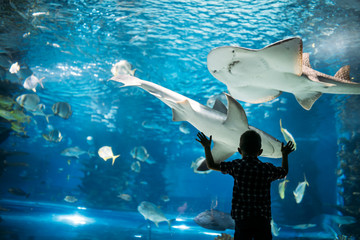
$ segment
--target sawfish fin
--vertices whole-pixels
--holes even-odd
[[[237,150],[238,149],[233,149],[229,148],[228,144],[227,144],[220,142],[215,142],[214,140],[214,145],[211,151],[213,156],[214,161],[217,163],[224,161],[233,155]]]
[[[262,49],[258,53],[262,58],[266,60],[269,65],[274,69],[280,72],[286,72],[295,74],[299,76],[302,74],[302,63],[303,65],[302,56],[303,58],[302,49],[302,42],[301,38],[297,37],[293,37],[279,41],[269,45]]]
[[[177,106],[180,106],[177,109],[173,108],[172,107],[172,111],[173,121],[187,121],[187,118],[183,116],[186,115],[182,113],[186,112],[193,111],[193,110],[190,103],[188,99],[187,99],[183,101],[176,102]]]
[[[351,82],[350,79],[350,67],[351,66],[348,65],[344,66],[338,70],[336,74],[334,76],[335,78],[339,78],[347,82]]]
[[[227,98],[228,104],[227,118],[226,119],[223,124],[227,127],[231,129],[231,128],[235,129],[239,129],[239,124],[243,124],[244,129],[248,129],[248,122],[246,114],[243,108],[240,104],[240,103],[235,100],[231,95],[225,93]]]
[[[214,105],[213,104],[213,109],[225,114],[227,114],[227,108],[224,103],[223,103],[218,99],[216,99]]]
[[[230,149],[228,145],[224,143],[214,141],[214,145],[211,151],[214,161],[215,162],[219,164],[219,163],[224,161],[233,155],[236,152],[232,149]],[[209,169],[207,166],[206,159],[204,159],[199,165],[196,170],[199,171],[208,171]]]
[[[321,92],[303,92],[299,93],[296,93],[294,94],[296,99],[298,102],[304,109],[309,110],[310,110],[312,106],[315,102],[322,94]]]
[[[251,103],[256,103],[254,104],[270,101],[276,98],[283,92],[275,89],[271,89],[263,88],[255,86],[247,86],[245,87],[229,89],[228,89],[231,94],[232,95],[236,96],[240,96],[240,97],[237,98],[238,100]],[[247,96],[245,100],[241,99],[241,96]],[[251,93],[250,97],[249,93]]]

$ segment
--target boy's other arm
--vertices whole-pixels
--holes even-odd
[[[196,141],[200,142],[204,148],[205,153],[206,161],[208,168],[213,170],[220,171],[220,164],[214,162],[214,160],[211,151],[211,146],[212,136],[210,136],[210,140],[209,138],[208,140],[204,133],[200,132],[196,136],[200,139],[196,139]]]
[[[282,152],[282,168],[286,170],[286,176],[288,172],[288,155],[295,150],[293,142],[289,141],[286,145],[285,147],[283,143],[282,144],[281,150]]]

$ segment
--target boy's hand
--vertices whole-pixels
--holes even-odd
[[[287,155],[294,151],[295,150],[294,145],[292,141],[289,141],[286,145],[285,147],[283,142],[282,144],[281,151],[283,155]]]
[[[212,137],[211,135],[209,140],[208,138],[207,140],[207,138],[203,132],[198,132],[197,137],[200,138],[195,140],[199,142],[200,142],[204,148],[209,147],[209,148],[211,147]]]

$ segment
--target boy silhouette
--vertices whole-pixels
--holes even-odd
[[[220,171],[224,174],[229,174],[234,178],[234,182],[231,215],[235,222],[235,231],[234,240],[268,240],[272,239],[271,228],[271,208],[270,187],[273,180],[284,178],[288,172],[288,155],[294,151],[294,144],[290,141],[284,146],[283,142],[281,147],[282,155],[282,167],[276,167],[270,163],[263,163],[257,157],[262,154],[261,143],[261,137],[255,130],[249,130],[241,135],[238,151],[242,155],[242,159],[236,159],[230,162],[215,163],[211,151],[211,147],[212,135],[209,140],[202,132],[197,134],[197,141],[201,143],[205,151],[206,162],[209,169]]]

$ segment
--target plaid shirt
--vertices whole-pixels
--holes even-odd
[[[234,181],[231,216],[237,220],[243,220],[249,216],[261,216],[271,220],[271,205],[270,190],[271,182],[277,179],[285,178],[286,174],[285,170],[281,167],[276,167],[270,163],[264,163],[254,157],[246,157],[242,159],[237,159],[230,162],[221,162],[220,167],[222,174],[229,174],[234,177]]]

